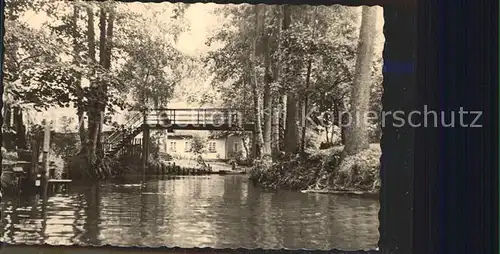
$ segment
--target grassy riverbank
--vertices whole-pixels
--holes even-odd
[[[274,163],[267,161],[257,161],[254,167],[251,171],[250,178],[253,182],[264,187],[273,189],[282,188],[297,190],[306,190],[310,191],[339,193],[340,192],[363,194],[364,193],[377,193],[380,186],[379,174],[381,149],[379,144],[371,144],[370,148],[355,156],[350,156],[341,161],[341,155],[343,150],[342,146],[335,147],[323,150],[309,151],[306,155],[290,157],[284,156]]]
[[[138,156],[122,156],[117,158],[105,158],[97,169],[100,179],[104,179],[121,178],[125,176],[141,174],[152,175],[195,175],[218,174],[242,174],[246,172],[246,168],[238,166],[233,169],[232,165],[222,161],[208,160],[198,159],[194,160],[180,159],[167,160],[160,158],[156,158],[150,157],[148,164],[148,168],[144,171],[141,158]],[[85,158],[75,156],[70,161],[68,168],[70,177],[74,180],[89,179],[81,172],[87,172]]]

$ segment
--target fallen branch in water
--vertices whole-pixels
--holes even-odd
[[[346,195],[365,196],[374,196],[378,197],[379,192],[377,191],[366,191],[346,190],[321,190],[309,189],[307,190],[303,190],[300,192],[305,193],[312,193],[327,194]]]

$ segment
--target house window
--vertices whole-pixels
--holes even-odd
[[[210,154],[211,153],[215,153],[216,151],[216,146],[215,142],[211,141],[210,143],[209,141],[209,146],[208,146]]]
[[[239,150],[239,143],[238,142],[234,142],[233,145],[233,150],[234,152],[238,152]]]
[[[191,145],[189,141],[188,141],[186,142],[185,143],[185,152],[190,152],[191,150]]]
[[[176,152],[176,142],[170,142],[170,151],[172,152]]]

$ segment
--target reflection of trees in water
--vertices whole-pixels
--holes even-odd
[[[29,196],[28,206],[31,206],[30,215],[31,221],[33,222],[35,229],[33,230],[39,234],[39,239],[44,239],[45,238],[44,233],[44,229],[43,231],[42,224],[43,220],[41,219],[43,215],[41,212],[40,197],[40,195]],[[40,243],[41,245],[43,240],[42,240],[38,242]],[[46,224],[46,220],[45,218],[45,222]]]
[[[257,243],[257,239],[259,238],[259,234],[261,231],[258,219],[261,215],[260,209],[261,201],[261,190],[249,185],[246,203],[246,207],[248,218],[247,223],[247,232],[245,235],[248,237],[247,244]],[[255,246],[249,246],[247,247],[255,248]]]
[[[1,210],[0,236],[2,237],[2,240],[8,243],[18,243],[37,244],[42,243],[40,240],[43,236],[41,220],[41,215],[38,210],[39,200],[38,196],[21,196],[19,197],[9,197],[3,200],[0,208]]]
[[[302,223],[307,223],[302,221],[301,215],[302,203],[293,193],[285,191],[280,191],[276,192],[263,190],[248,183],[246,192],[245,209],[247,212],[247,218],[240,218],[246,220],[246,224],[244,228],[246,237],[245,244],[252,248],[262,247],[271,248],[293,247],[300,246],[303,237],[308,237],[302,235],[303,228]]]
[[[79,239],[78,238],[81,233],[82,235],[82,230],[78,228],[78,224],[79,225],[82,218],[81,213],[82,209],[84,212],[84,201],[81,194],[76,194],[75,201],[76,204],[75,207],[73,215],[74,217],[74,221],[72,225],[72,229],[73,235],[70,240],[73,243],[78,244]]]
[[[321,203],[318,195],[306,195],[298,193],[296,199],[300,200],[300,204],[298,209],[301,211],[299,220],[300,222],[300,235],[299,239],[303,239],[302,240],[299,245],[295,242],[295,246],[313,246],[319,244],[326,243],[323,241],[321,241],[322,236],[325,236],[325,232],[321,231],[323,222],[320,211],[321,211]],[[322,198],[321,201],[325,201]]]
[[[281,201],[282,197],[279,195],[272,195],[270,203],[274,204],[276,208],[275,215],[275,228],[277,240],[279,245],[284,246],[292,246],[289,244],[293,244],[293,240],[287,236],[287,232],[293,232],[293,227],[286,226],[293,222],[290,221],[283,223],[284,220],[287,220],[286,215],[287,215],[286,210],[287,212],[286,202]]]
[[[84,190],[83,194],[86,204],[84,210],[85,216],[84,229],[84,233],[80,237],[80,242],[86,243],[94,245],[100,245],[101,243],[99,237],[100,232],[99,230],[100,212],[99,214],[101,198],[100,193],[100,184],[94,184],[89,188]]]
[[[375,201],[340,196],[306,194],[285,191],[269,192],[249,185],[244,177],[232,176],[223,177],[193,178],[181,180],[149,181],[142,190],[139,186],[106,185],[87,187],[79,195],[71,195],[69,203],[60,197],[48,200],[15,200],[5,205],[8,217],[2,219],[2,234],[7,242],[17,241],[41,243],[48,237],[52,242],[56,236],[49,232],[57,226],[57,217],[66,216],[69,208],[73,225],[65,239],[78,244],[89,244],[162,245],[206,245],[217,248],[232,247],[298,248],[302,247],[315,248],[354,248],[376,246],[378,235],[378,205]],[[59,209],[65,213],[56,215],[55,221],[47,211],[55,212]],[[22,227],[23,223],[37,224],[27,227]]]
[[[240,229],[244,227],[247,217],[240,204],[242,195],[239,180],[235,182],[228,177],[213,176],[209,177],[195,176],[197,177],[189,177],[179,180],[164,182],[165,189],[160,189],[160,192],[166,193],[166,201],[160,201],[165,208],[165,217],[167,217],[168,224],[162,232],[164,234],[163,243],[168,244],[176,244],[185,247],[198,246],[223,247],[228,247],[227,243],[231,243],[230,247],[237,247],[239,242],[246,237]]]
[[[193,196],[194,200],[193,205],[196,209],[196,213],[193,214],[195,220],[199,220],[195,223],[201,227],[198,234],[202,235],[200,239],[201,244],[215,247],[223,248],[226,242],[237,241],[238,234],[231,234],[231,230],[235,222],[231,216],[236,205],[230,203],[231,195],[235,193],[234,189],[229,190],[233,193],[229,193],[227,182],[221,177],[216,176],[209,179],[196,179],[195,192],[199,187],[202,191],[200,197],[196,198]]]
[[[3,208],[2,206],[2,224],[1,233],[3,237],[4,237],[6,242],[14,242],[14,237],[18,229],[14,226],[19,223],[19,219],[16,212],[18,205],[18,201],[14,199],[12,200],[4,201],[5,203]]]
[[[202,186],[201,183],[203,182],[197,179],[198,180],[194,181],[193,198],[197,200],[201,199],[202,197]]]
[[[158,226],[159,214],[158,181],[149,181],[143,184],[140,200],[141,199],[140,221],[141,235],[142,238],[138,244],[141,245],[149,245],[154,244],[154,240],[158,235]]]
[[[357,249],[361,246],[370,247],[376,247],[378,239],[378,219],[377,215],[378,211],[378,205],[372,200],[367,200],[358,198],[337,196],[330,197],[331,205],[328,210],[330,215],[331,223],[330,242],[332,242],[336,247],[346,249]]]
[[[306,236],[302,235],[303,229],[303,224],[301,216],[302,212],[301,210],[303,202],[298,198],[301,196],[293,195],[295,193],[285,193],[286,195],[282,195],[278,194],[274,195],[270,203],[274,204],[277,208],[277,209],[282,214],[277,214],[276,222],[282,229],[278,232],[282,232],[279,239],[281,244],[286,247],[292,248],[296,246],[301,246],[303,241]],[[303,203],[307,204],[306,202]]]
[[[43,193],[45,194],[42,194],[41,214],[42,218],[41,227],[41,234],[40,244],[44,244],[48,238],[46,234],[47,224],[47,212],[48,198],[47,193]]]
[[[241,210],[245,209],[245,203],[247,202],[248,188],[248,182],[244,182],[242,178],[236,178],[234,179],[239,179],[238,183],[235,187],[234,185],[233,188],[237,189],[236,193],[234,194],[238,196],[238,199],[237,206],[240,210],[238,211],[239,217],[239,228],[244,228],[248,227],[248,217],[249,217],[247,212]],[[240,237],[238,243],[243,244],[247,241],[248,237],[248,236],[244,234],[236,234]]]
[[[325,232],[322,235],[323,242],[324,242],[323,246],[320,246],[321,248],[326,249],[331,249],[331,245],[329,237],[333,234],[332,227],[333,227],[332,222],[332,214],[330,213],[331,199],[329,198],[325,198],[324,202],[320,202],[320,207],[322,208],[320,209],[322,216],[322,221],[321,226],[322,224],[321,232]]]
[[[9,214],[2,221],[2,234],[5,238],[6,242],[14,243],[37,244],[54,244],[62,242],[79,243],[74,239],[79,232],[76,230],[69,232],[65,231],[65,224],[61,224],[61,220],[66,220],[66,213],[68,208],[73,211],[71,227],[76,228],[81,217],[79,210],[78,202],[74,196],[67,197],[55,196],[55,200],[47,195],[37,195],[23,196],[15,198],[6,205]],[[73,201],[77,202],[76,206]]]
[[[147,236],[147,232],[144,230],[146,218],[146,214],[147,210],[146,209],[147,204],[146,195],[142,193],[147,191],[147,182],[142,184],[141,187],[141,192],[139,193],[140,197],[140,204],[139,223],[138,228],[140,232],[139,233],[142,239],[143,239]],[[141,243],[136,241],[135,245],[141,245]],[[138,241],[140,241],[139,238]]]
[[[168,236],[170,245],[175,245],[185,247],[192,247],[210,245],[216,242],[217,213],[216,212],[221,204],[220,200],[222,199],[223,191],[223,184],[216,178],[210,178],[202,176],[193,176],[169,182],[168,202],[170,211],[169,218],[169,225],[173,227]]]
[[[276,224],[282,224],[281,218],[277,217],[274,204],[272,201],[272,197],[278,195],[272,195],[272,193],[264,193],[261,197],[261,209],[260,216],[261,220],[259,224],[261,228],[258,240],[261,243],[263,243],[273,248],[278,248],[277,237],[279,237],[276,230]]]
[[[46,218],[44,221],[44,205],[41,201],[39,195],[34,196],[21,196],[7,200],[2,208],[1,235],[5,238],[4,241],[11,243],[40,244],[44,243],[45,236]]]
[[[235,190],[242,190],[236,181],[227,181],[222,202],[229,207],[224,211],[220,210],[215,212],[223,215],[225,211],[228,217],[220,216],[216,220],[225,220],[229,223],[233,223],[230,228],[238,231],[238,237],[229,235],[233,231],[220,229],[216,235],[223,240],[233,241],[229,244],[253,248],[265,246],[267,248],[299,248],[303,247],[329,249],[336,247],[361,247],[371,243],[376,244],[377,228],[377,207],[372,200],[360,200],[353,198],[338,198],[328,195],[308,195],[300,193],[283,191],[273,192],[265,191],[250,185],[244,195]],[[239,211],[233,210],[239,201],[242,205],[243,209]],[[236,226],[238,221],[234,221],[236,217],[230,215],[239,213],[240,223]],[[242,201],[241,196],[247,196]]]
[[[244,233],[240,234],[236,233],[232,230],[223,230],[226,228],[234,229],[236,227],[241,228],[245,228],[245,218],[247,214],[241,210],[242,208],[241,192],[242,178],[236,177],[228,176],[224,178],[224,188],[221,203],[222,204],[216,207],[220,209],[216,213],[216,220],[224,221],[221,227],[216,227],[216,231],[215,236],[218,242],[223,241],[229,244],[243,243],[247,237]],[[221,225],[218,221],[217,224]]]
[[[140,192],[141,191],[139,186],[132,184],[114,184],[109,182],[100,185],[99,192],[101,197],[100,199],[99,216],[100,220],[99,225],[99,234],[100,242],[113,245],[121,244],[128,245],[136,245],[141,238],[139,224],[140,226],[140,211],[141,207]]]
[[[165,194],[171,193],[173,186],[172,181],[167,180],[165,181],[160,181],[158,184],[158,192],[165,195],[159,195],[158,200],[158,204],[160,204],[160,209],[157,215],[159,218],[158,229],[159,231],[157,235],[155,235],[156,239],[163,245],[171,244],[173,242],[173,238],[172,234],[173,230],[172,216],[176,200],[170,197],[172,196]]]

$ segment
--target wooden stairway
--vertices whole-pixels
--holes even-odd
[[[122,130],[118,130],[110,135],[103,143],[106,144],[104,151],[104,157],[113,157],[122,149],[134,139],[137,135],[143,131],[143,121],[141,113],[137,113],[124,125]]]
[[[218,130],[225,131],[236,130],[255,131],[255,126],[253,122],[243,123],[239,112],[232,109],[203,108],[201,109],[152,109],[141,112],[136,112],[127,123],[121,126],[121,128],[113,133],[102,141],[105,158],[114,156],[122,149],[132,141],[138,134],[142,132],[147,125],[149,129],[158,130],[163,130],[172,131],[176,129],[189,130]]]
[[[105,151],[105,156],[110,157],[115,156],[117,152],[118,152],[122,149],[133,139],[140,133],[141,133],[143,129],[142,126],[138,126],[140,127],[136,127],[131,133],[125,135],[121,141],[119,141],[108,150]]]

